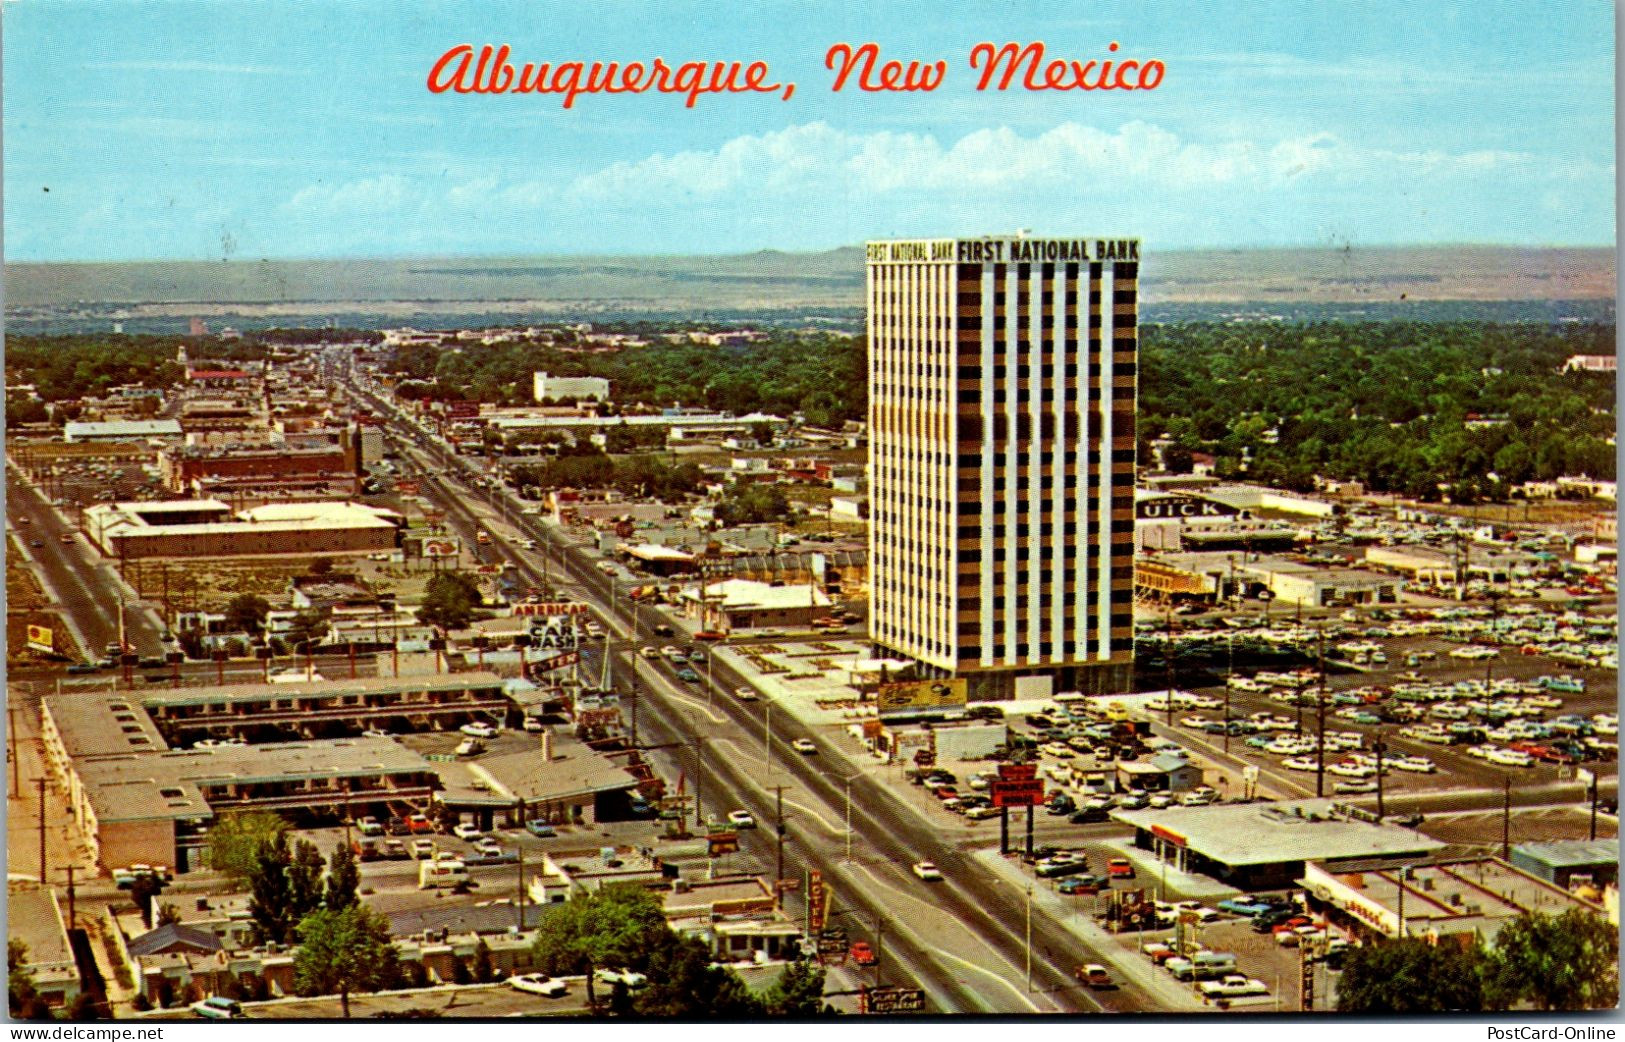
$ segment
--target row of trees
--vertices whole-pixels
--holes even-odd
[[[698,491],[704,476],[698,465],[692,462],[675,463],[659,455],[612,456],[583,441],[573,446],[561,446],[559,455],[534,464],[521,464],[512,468],[513,482],[520,487],[531,485],[540,488],[615,489],[632,496],[647,496],[669,502]]]
[[[1492,945],[1437,943],[1414,937],[1370,945],[1350,951],[1338,987],[1338,1009],[1343,1012],[1394,1014],[1505,1010],[1524,1007],[1551,1012],[1614,1008],[1618,1003],[1618,932],[1604,918],[1583,910],[1572,909],[1559,915],[1526,913],[1501,928]]]
[[[1190,452],[1211,452],[1222,475],[1241,474],[1281,486],[1309,489],[1315,475],[1361,480],[1374,490],[1437,500],[1442,490],[1458,501],[1503,497],[1517,483],[1579,473],[1613,478],[1614,387],[1611,375],[1560,371],[1569,355],[1613,353],[1613,325],[1545,327],[1526,325],[1385,323],[1284,325],[1189,324],[1145,328],[1141,345],[1140,408],[1142,441],[1165,434],[1175,443],[1174,470],[1189,467]]]
[[[782,331],[750,345],[722,347],[657,342],[612,353],[584,354],[566,349],[568,345],[523,342],[489,346],[467,345],[454,352],[419,345],[397,349],[394,370],[414,386],[405,393],[417,397],[524,404],[530,401],[533,371],[543,370],[560,376],[590,376],[610,379],[617,402],[706,407],[736,414],[763,411],[785,416],[800,411],[812,423],[825,426],[863,417],[866,399],[866,354],[862,337]]]

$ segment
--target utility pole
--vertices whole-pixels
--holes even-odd
[[[1234,669],[1234,633],[1232,629],[1227,635],[1227,666],[1224,689],[1224,721],[1223,751],[1228,755],[1231,734],[1229,728],[1231,717],[1230,713],[1231,685]]]
[[[783,807],[783,792],[784,786],[775,786],[776,804],[776,866],[775,887],[776,901],[781,892],[777,886],[777,881],[784,879],[784,844],[786,836]]]
[[[1171,600],[1165,606],[1165,661],[1167,684],[1166,682],[1165,701],[1166,725],[1172,728],[1172,720],[1175,677],[1174,654],[1174,643],[1172,627],[1172,609]]]
[[[20,761],[16,736],[15,713],[15,706],[8,704],[7,708],[8,722],[7,732],[8,736],[9,755],[12,765],[12,792],[16,795],[21,796],[20,779]]]
[[[1317,697],[1317,753],[1316,795],[1319,799],[1324,796],[1325,755],[1325,725],[1326,701],[1324,635],[1322,626],[1317,622],[1317,655],[1319,674]],[[1301,707],[1301,691],[1297,700]]]
[[[1511,780],[1509,776],[1503,779],[1504,788],[1501,855],[1503,861],[1509,861],[1510,851],[1510,823],[1511,801]]]
[[[1590,820],[1589,837],[1591,841],[1595,841],[1597,833],[1598,798],[1598,782],[1595,772],[1591,772],[1590,795]]]
[[[694,820],[697,829],[703,825],[702,810],[702,790],[703,752],[702,739],[697,734],[692,741],[695,752],[696,765],[695,774],[695,815]]]
[[[1380,731],[1373,745],[1373,749],[1376,754],[1377,800],[1377,814],[1379,822],[1384,815],[1385,774],[1384,770],[1383,755],[1388,747]]]
[[[525,852],[522,846],[518,850],[517,875],[517,904],[518,912],[517,927],[522,933],[525,926],[526,886],[525,881]]]
[[[68,902],[69,906],[69,929],[76,929],[76,895],[75,878],[76,866],[70,863],[66,866]]]
[[[1026,918],[1025,941],[1026,988],[1029,994],[1033,991],[1032,980],[1032,884],[1029,880],[1026,887]],[[1031,812],[1031,807],[1029,807],[1029,817]]]
[[[45,884],[47,876],[46,825],[45,800],[47,781],[46,777],[42,776],[36,780],[38,791],[38,841],[39,879],[42,886]]]
[[[771,699],[764,700],[765,711],[764,716],[763,745],[763,755],[765,766],[765,776],[771,776],[772,769],[771,746],[770,742],[771,728],[771,715],[773,703]]]

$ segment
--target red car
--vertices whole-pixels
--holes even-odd
[[[407,827],[411,834],[431,833],[435,831],[435,825],[424,814],[411,814],[407,820]]]
[[[1128,859],[1118,858],[1108,859],[1107,866],[1107,873],[1109,878],[1135,878],[1135,871],[1133,865]]]
[[[932,790],[932,794],[941,801],[945,801],[958,796],[957,792],[955,788],[951,786],[944,785]]]
[[[862,966],[869,966],[877,963],[878,958],[870,943],[863,941],[854,941],[851,946],[849,954],[853,961]]]

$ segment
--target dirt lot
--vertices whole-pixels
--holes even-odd
[[[46,610],[49,603],[33,574],[21,564],[16,554],[8,554],[6,565],[7,623],[6,630],[7,668],[21,668],[47,661],[44,657],[26,647],[27,625],[46,626],[53,631],[54,642],[60,653],[77,661],[87,657],[78,647],[57,612]]]

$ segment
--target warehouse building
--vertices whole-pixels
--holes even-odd
[[[722,582],[686,589],[682,595],[685,614],[700,618],[704,629],[727,631],[776,626],[804,626],[827,614],[832,602],[829,596],[814,584],[791,586],[776,586],[744,579],[730,579]]]
[[[1556,886],[1566,889],[1578,883],[1588,882],[1594,885],[1618,883],[1620,848],[1617,838],[1608,840],[1533,842],[1516,845],[1510,852],[1510,865]]]
[[[142,441],[153,438],[178,440],[184,435],[180,421],[169,419],[157,420],[121,420],[97,422],[85,421],[69,421],[64,426],[64,442],[70,444],[97,442],[111,442]]]

